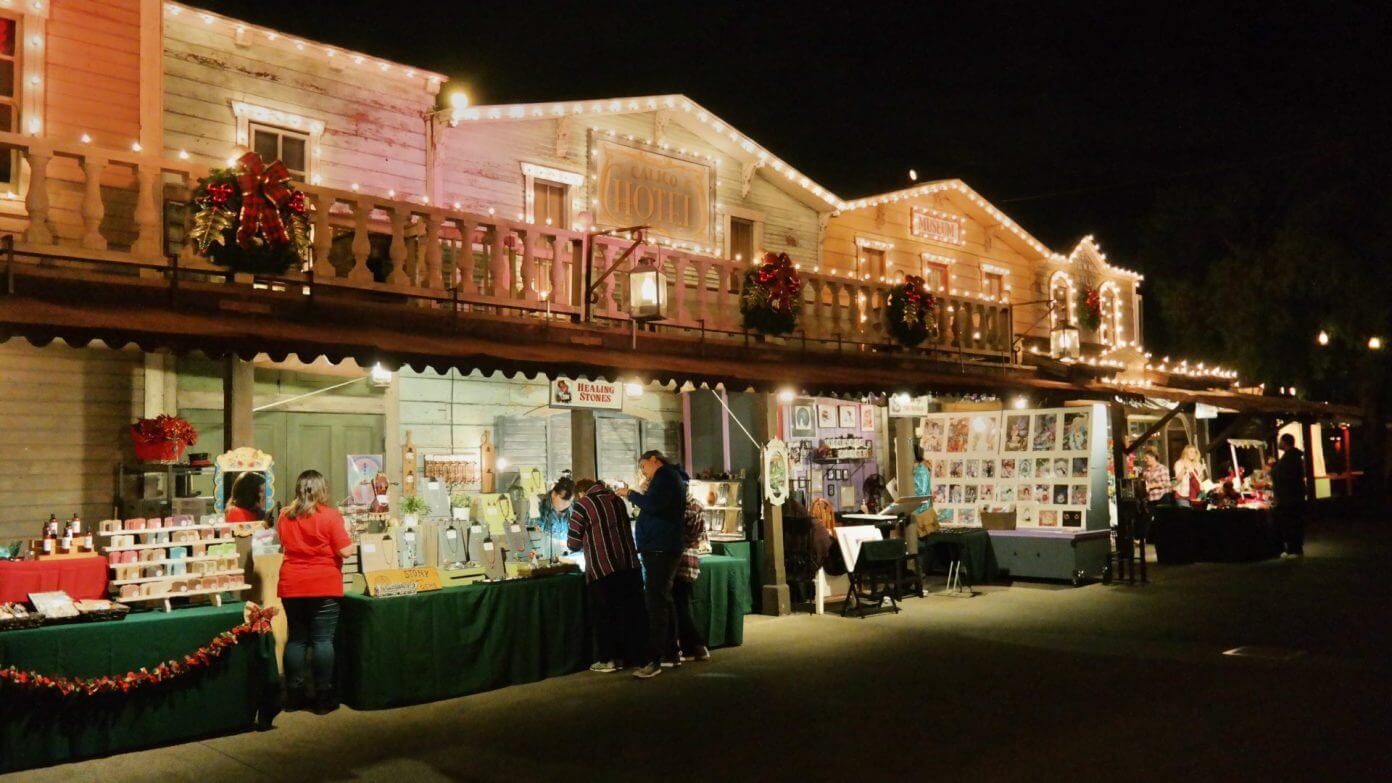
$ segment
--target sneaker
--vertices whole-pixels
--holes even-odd
[[[592,664],[588,669],[593,672],[610,673],[621,671],[623,667],[617,664],[613,661],[602,661]]]
[[[668,658],[664,658],[660,664],[662,668],[672,668],[679,667],[682,663],[683,659],[679,656],[675,656]]]
[[[710,653],[707,647],[700,647],[692,654],[683,653],[680,659],[683,662],[698,662],[710,660]]]
[[[648,679],[656,676],[662,673],[662,667],[660,663],[656,662],[650,662],[633,673],[634,677],[640,679]]]

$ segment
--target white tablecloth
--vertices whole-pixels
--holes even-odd
[[[862,543],[868,540],[882,540],[883,536],[880,530],[874,525],[860,525],[856,526],[838,526],[835,530],[836,537],[848,570],[854,571]]]

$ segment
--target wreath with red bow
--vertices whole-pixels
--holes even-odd
[[[64,696],[95,696],[101,694],[121,694],[170,682],[207,668],[248,636],[261,636],[272,632],[271,620],[277,613],[277,609],[249,606],[249,616],[245,623],[219,634],[206,645],[181,658],[158,664],[153,670],[145,668],[119,675],[109,675],[93,678],[44,675],[33,671],[22,671],[14,667],[0,669],[0,691],[11,689]]]
[[[802,282],[788,254],[767,252],[763,255],[760,265],[746,273],[740,297],[740,310],[745,328],[769,335],[781,335],[795,330],[802,305]]]
[[[915,347],[926,341],[936,342],[939,334],[936,312],[937,302],[935,296],[927,290],[922,277],[907,274],[903,283],[891,289],[887,297],[886,310],[887,327],[896,342],[906,347]]]
[[[1079,324],[1088,330],[1095,331],[1101,326],[1102,318],[1100,293],[1099,289],[1086,286],[1083,290],[1083,295],[1077,307],[1077,316]]]
[[[216,170],[200,181],[192,196],[197,209],[190,235],[198,253],[218,264],[239,272],[279,274],[307,257],[310,246],[307,206],[304,194],[294,188],[287,168],[280,160],[267,165],[256,152],[248,152],[239,158],[233,167]]]

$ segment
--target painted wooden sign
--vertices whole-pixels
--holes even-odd
[[[557,378],[551,381],[550,396],[550,408],[582,409],[623,410],[623,389],[619,383],[607,381],[564,378]]]
[[[438,572],[435,568],[411,568],[409,569],[392,569],[369,572],[365,576],[369,595],[380,597],[407,595],[438,590],[442,588]]]
[[[646,225],[654,232],[675,240],[709,244],[712,240],[711,204],[712,200],[712,171],[709,166],[679,157],[597,138],[593,145],[592,160],[598,183],[597,223],[611,227]]]

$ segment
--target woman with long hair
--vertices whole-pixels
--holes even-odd
[[[311,706],[307,685],[307,664],[312,675],[314,699],[312,706],[317,715],[330,713],[339,706],[333,690],[334,658],[334,638],[340,610],[339,601],[343,594],[342,561],[354,551],[343,517],[330,503],[326,480],[318,471],[306,470],[298,477],[293,498],[281,515],[278,525],[284,556],[277,591],[285,610],[289,634],[284,657],[287,691],[286,711],[301,710]]]
[[[263,521],[266,516],[264,497],[265,478],[263,474],[256,472],[245,472],[238,476],[232,484],[230,501],[227,505],[225,518],[228,523],[242,523]]]
[[[1176,496],[1183,501],[1192,502],[1198,499],[1202,491],[1202,484],[1207,477],[1207,470],[1197,447],[1191,444],[1183,448],[1180,458],[1174,465],[1174,476]]]

